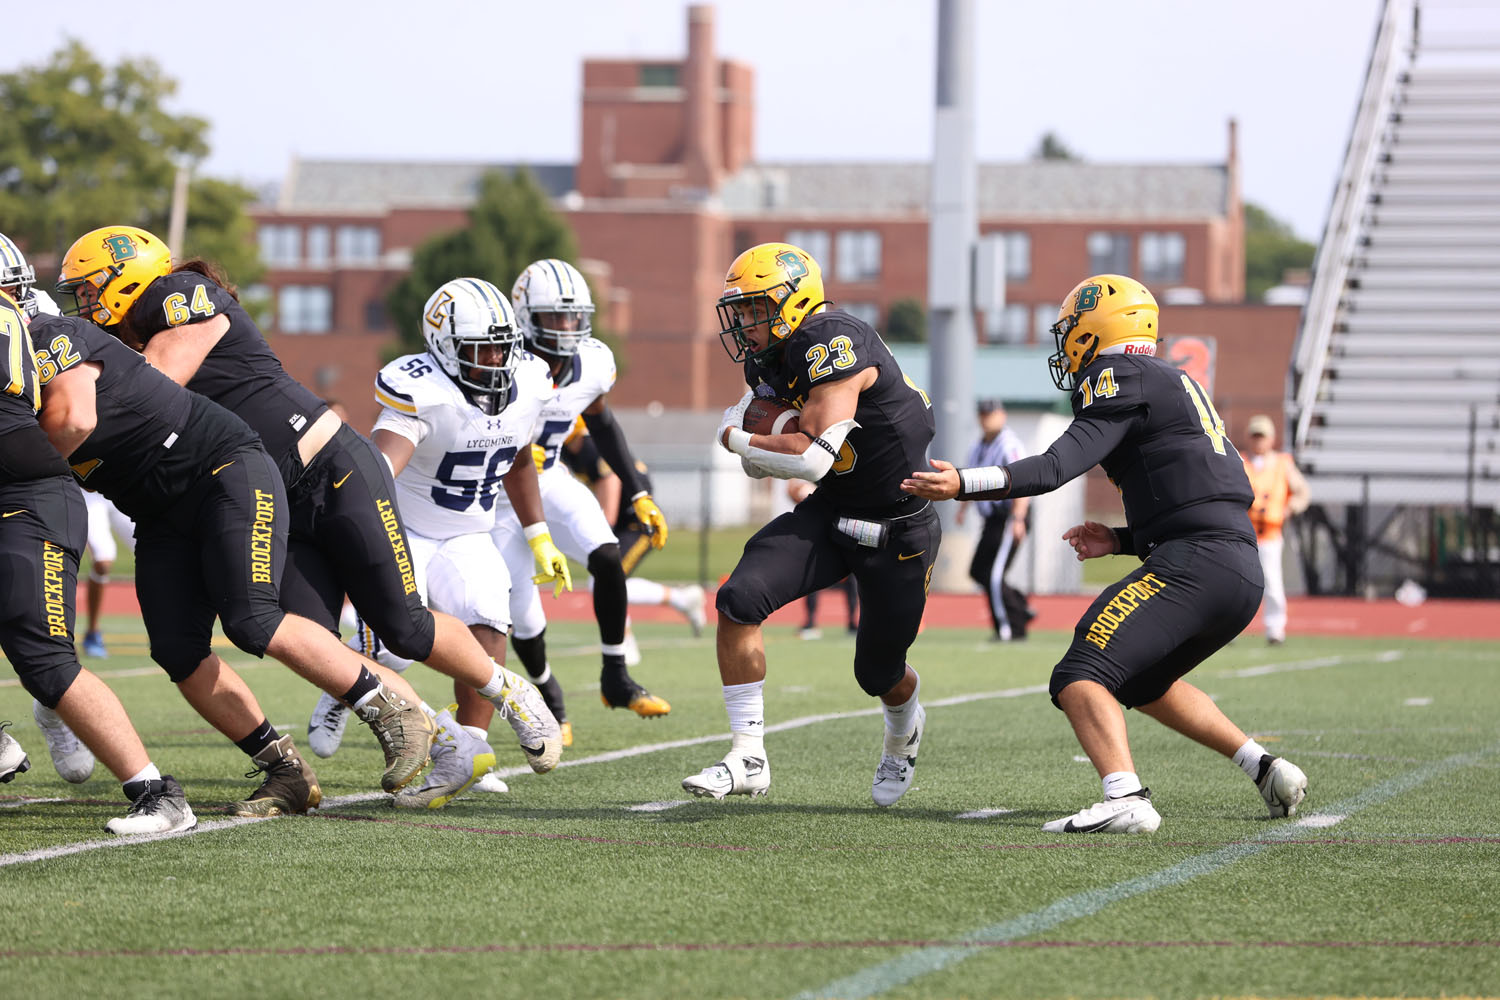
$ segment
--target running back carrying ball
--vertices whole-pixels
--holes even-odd
[[[753,434],[771,435],[796,432],[798,429],[799,411],[779,400],[766,398],[758,398],[751,401],[746,408],[742,424],[743,429]]]

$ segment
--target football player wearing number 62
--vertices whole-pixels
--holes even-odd
[[[1240,633],[1257,611],[1264,583],[1248,512],[1253,496],[1241,460],[1206,392],[1186,374],[1154,356],[1160,328],[1157,303],[1143,284],[1118,274],[1085,278],[1066,296],[1052,330],[1058,349],[1049,362],[1054,383],[1070,394],[1075,420],[1045,453],[1001,467],[956,469],[948,462],[933,460],[934,472],[916,471],[900,485],[910,494],[930,499],[1004,499],[1045,494],[1100,464],[1121,491],[1128,526],[1115,529],[1089,520],[1063,533],[1080,560],[1117,553],[1137,554],[1143,565],[1103,591],[1076,626],[1073,642],[1052,673],[1050,690],[1103,781],[1103,801],[1042,827],[1064,833],[1155,831],[1162,821],[1132,764],[1122,706],[1131,707],[1232,759],[1255,782],[1273,817],[1291,815],[1306,794],[1307,776],[1288,761],[1271,755],[1227,718],[1207,695],[1181,678]]]
[[[855,642],[853,672],[862,690],[884,702],[884,736],[871,794],[878,806],[894,805],[910,784],[926,717],[918,699],[919,677],[905,660],[921,622],[931,570],[940,540],[939,519],[929,502],[900,492],[901,477],[922,461],[935,429],[930,400],[904,374],[874,328],[847,313],[828,309],[819,264],[799,247],[773,242],[748,249],[731,263],[718,304],[722,342],[733,360],[742,363],[749,392],[726,412],[717,434],[717,444],[740,456],[747,475],[813,481],[818,488],[795,508],[764,527],[747,544],[736,568],[717,594],[717,657],[733,742],[721,761],[683,780],[683,787],[697,796],[764,795],[771,779],[764,741],[763,687],[767,664],[760,624],[776,609],[854,575],[864,607]],[[799,409],[797,431],[777,434],[752,433],[742,428],[746,408],[755,397],[780,399]]]

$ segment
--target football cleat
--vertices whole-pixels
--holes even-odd
[[[265,774],[264,782],[246,799],[232,804],[230,811],[237,816],[252,817],[267,817],[288,814],[303,814],[321,802],[321,789],[316,775],[295,748],[291,735],[287,733],[251,758],[256,766],[246,777]]]
[[[330,758],[338,751],[348,720],[350,710],[330,694],[322,692],[309,720],[307,734],[309,747],[320,758]]]
[[[95,630],[86,633],[83,639],[82,648],[85,655],[89,657],[103,659],[109,656],[101,631]]]
[[[564,720],[559,723],[561,745],[565,748],[570,748],[573,744],[573,729],[572,724],[569,720]]]
[[[502,683],[501,693],[490,699],[500,714],[512,727],[534,773],[545,773],[557,767],[562,751],[561,728],[536,686],[518,674],[497,664]]]
[[[0,784],[12,781],[17,774],[26,772],[31,766],[28,756],[17,740],[3,730],[12,723],[8,722],[0,722]]]
[[[1301,769],[1282,758],[1267,754],[1262,756],[1256,784],[1273,818],[1287,817],[1295,814],[1297,806],[1305,799],[1307,789],[1307,777]]]
[[[45,738],[52,761],[59,776],[69,783],[78,784],[90,779],[95,766],[95,756],[56,713],[34,699],[33,704],[33,718]]]
[[[687,586],[674,587],[669,590],[669,604],[686,617],[695,637],[701,634],[706,625],[706,614],[704,609],[705,591],[701,585],[695,584]]]
[[[496,773],[492,771],[485,775],[474,784],[473,788],[478,791],[496,794],[508,794],[509,788],[505,781]]]
[[[666,716],[671,710],[671,705],[665,699],[651,693],[627,677],[623,682],[617,679],[601,679],[601,700],[607,708],[627,708],[644,718]]]
[[[720,762],[684,779],[681,784],[685,790],[698,797],[709,797],[720,800],[729,795],[765,796],[770,784],[769,764],[767,758],[747,755],[731,750]]]
[[[394,793],[416,778],[427,766],[430,759],[429,752],[435,730],[434,724],[420,708],[391,691],[382,684],[371,699],[355,711],[374,733],[384,753],[386,765],[381,781],[382,790]]]
[[[910,786],[917,758],[918,749],[924,733],[925,723],[925,710],[919,703],[916,708],[914,725],[907,735],[893,737],[887,735],[884,742],[882,755],[872,784],[872,798],[876,805],[883,807],[891,806],[904,795]]]
[[[1041,829],[1050,833],[1138,833],[1153,832],[1160,826],[1161,817],[1152,805],[1149,789],[1143,788],[1137,792],[1115,798],[1108,798],[1068,817],[1045,823]]]
[[[469,733],[456,723],[449,712],[441,712],[436,718],[438,727],[431,751],[433,766],[421,788],[404,790],[394,798],[393,805],[398,808],[413,808],[440,809],[455,799],[495,766],[496,760],[494,752],[484,740]]]
[[[820,628],[811,625],[800,628],[798,634],[799,639],[806,640],[816,640],[821,639],[823,634]]]
[[[117,835],[152,834],[192,830],[197,826],[197,819],[187,802],[183,789],[172,775],[164,775],[159,779],[146,781],[147,788],[132,804],[126,816],[112,819],[105,825],[106,831]]]

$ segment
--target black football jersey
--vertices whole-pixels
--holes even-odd
[[[145,343],[158,332],[224,314],[230,319],[230,327],[206,357],[186,387],[217,402],[244,420],[257,432],[289,485],[302,472],[295,445],[303,432],[327,407],[317,395],[289,376],[247,312],[234,297],[211,280],[194,272],[177,272],[154,280],[131,309],[130,324]]]
[[[8,295],[0,294],[0,485],[67,474],[67,465],[52,447],[37,423],[36,414],[40,401],[40,383],[37,360],[26,316]]]
[[[109,497],[122,512],[136,521],[162,512],[211,471],[213,462],[258,441],[253,431],[229,411],[181,387],[107,332],[81,318],[43,315],[33,320],[36,341],[46,346],[37,350],[46,379],[89,361],[103,366],[95,385],[97,424],[91,435],[67,458],[80,485]]]
[[[1254,497],[1241,460],[1206,392],[1185,373],[1154,356],[1116,354],[1098,358],[1084,369],[1071,399],[1075,420],[1045,454],[1024,459],[1007,467],[1012,478],[1010,496],[1030,496],[1050,491],[1099,464],[1120,491],[1136,552],[1142,554],[1157,541],[1192,534],[1230,534],[1254,539],[1247,512]]]
[[[886,508],[909,497],[898,486],[913,469],[926,468],[926,452],[936,427],[929,397],[900,371],[899,365],[874,328],[846,312],[831,310],[808,317],[786,341],[780,364],[771,369],[747,360],[744,374],[750,387],[766,386],[771,394],[801,409],[811,388],[836,382],[873,367],[880,372],[874,384],[860,394],[854,419],[860,425],[850,432],[829,473],[818,484],[819,490],[841,510]]]

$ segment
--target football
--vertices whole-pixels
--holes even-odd
[[[781,400],[758,398],[751,401],[745,411],[742,425],[743,429],[753,434],[771,435],[796,432],[798,428],[798,419],[799,411]]]

